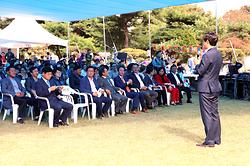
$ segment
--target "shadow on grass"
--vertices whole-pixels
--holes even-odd
[[[189,141],[197,143],[197,142],[201,142],[203,139],[202,137],[195,134],[184,129],[180,128],[172,127],[164,125],[161,126],[166,132],[171,134],[185,139]]]

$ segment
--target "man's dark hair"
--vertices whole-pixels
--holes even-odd
[[[30,74],[31,73],[36,69],[39,69],[36,67],[31,67],[29,70]]]
[[[58,71],[62,72],[62,68],[60,67],[55,67],[53,71],[53,75],[54,74]]]
[[[154,71],[154,67],[150,66],[147,66],[146,69],[146,73],[149,74]]]
[[[174,67],[178,68],[177,67],[174,63],[170,68],[171,71],[173,67]]]
[[[46,73],[51,72],[53,71],[51,67],[45,67],[42,69],[42,73]]]
[[[118,72],[120,68],[124,68],[122,69],[126,70],[125,66],[121,65],[118,65],[117,70],[118,68]]]
[[[108,66],[106,67],[106,65],[102,65],[99,69],[99,75],[100,77],[104,75],[103,74],[106,68],[108,71],[108,67],[107,69]]]
[[[95,67],[93,66],[88,66],[86,69],[87,72],[88,70],[89,69],[93,69],[95,72]]]
[[[81,67],[80,65],[76,63],[73,69],[75,71],[82,68]]]
[[[11,65],[6,68],[6,72],[7,72],[12,68],[16,69],[15,68],[15,66]]]
[[[207,32],[209,33],[206,33],[203,39],[205,42],[208,41],[209,41],[210,45],[212,46],[216,46],[216,45],[218,41],[218,37],[216,33],[212,32]]]

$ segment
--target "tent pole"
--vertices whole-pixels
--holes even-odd
[[[67,28],[68,32],[67,33],[68,37],[67,35],[68,41],[68,43],[66,48],[67,60],[69,60],[70,51],[69,46],[70,48],[70,22],[68,22],[67,25],[68,25]]]
[[[216,22],[216,33],[218,36],[218,1],[216,0],[215,3],[216,3],[215,8]]]
[[[151,12],[149,9],[148,14],[148,33],[149,37],[148,35],[148,40],[149,44],[148,42],[149,46],[149,54],[152,61],[151,48],[151,28],[150,30],[151,24],[150,26],[151,18]]]
[[[103,15],[103,33],[104,47],[104,53],[105,61],[105,65],[107,62],[106,49],[106,39],[105,26],[105,18]]]
[[[19,48],[17,48],[17,56],[16,54],[17,57],[15,58],[19,59],[20,58],[19,55]]]

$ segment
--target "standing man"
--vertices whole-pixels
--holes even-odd
[[[196,72],[199,74],[198,87],[201,116],[205,129],[206,136],[205,141],[201,144],[197,144],[197,146],[206,147],[214,147],[216,143],[218,146],[221,142],[221,130],[220,119],[218,109],[218,99],[220,92],[222,89],[219,80],[219,75],[220,69],[222,65],[222,58],[220,52],[217,50],[216,45],[218,41],[218,37],[214,32],[210,32],[204,35],[203,42],[203,48],[206,50],[199,65],[195,67]]]

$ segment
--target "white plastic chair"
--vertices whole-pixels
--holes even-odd
[[[36,99],[45,101],[47,105],[47,109],[43,111],[40,111],[40,113],[38,121],[38,125],[40,125],[43,115],[45,111],[48,111],[49,115],[49,128],[53,128],[54,112],[54,108],[53,110],[50,106],[49,100],[45,97],[43,97],[37,96],[36,92],[34,90],[32,91]]]
[[[83,108],[85,109],[81,111],[83,112],[82,117],[86,116],[85,115],[87,110],[87,114],[89,121],[90,119],[90,112],[89,108],[90,104],[92,107],[91,111],[92,119],[96,119],[96,105],[93,101],[92,95],[87,93],[80,93],[79,90],[75,90],[68,86],[63,86],[62,93],[64,95],[72,97],[70,98],[65,98],[63,99],[67,102],[68,100],[73,106],[73,110],[71,116],[72,120],[73,118],[74,123],[77,123],[78,109],[80,108],[84,109]],[[73,97],[69,94],[75,94],[79,96],[78,101],[80,102],[78,103],[74,103]],[[85,102],[82,102],[82,97],[84,97]],[[90,97],[90,102],[89,100]]]
[[[14,103],[14,99],[12,95],[7,93],[3,93],[3,96],[9,97],[11,101],[12,109],[8,109],[4,109],[3,121],[4,119],[5,121],[5,119],[8,113],[9,116],[11,111],[12,110],[13,114],[13,122],[14,124],[17,123],[18,113],[18,107],[19,107],[18,105]]]

